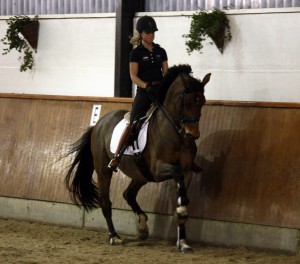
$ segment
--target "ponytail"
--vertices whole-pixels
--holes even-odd
[[[135,31],[133,36],[131,37],[130,42],[132,45],[139,45],[141,41],[141,37],[139,33],[136,31]]]

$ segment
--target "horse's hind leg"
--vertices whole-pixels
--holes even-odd
[[[147,239],[149,235],[149,231],[147,223],[148,218],[144,211],[142,210],[136,200],[137,195],[142,186],[144,186],[146,183],[137,182],[133,180],[131,182],[123,194],[123,196],[138,218],[138,223],[137,227],[139,234],[139,238],[143,240]]]
[[[100,199],[100,206],[102,209],[103,216],[105,217],[107,224],[109,232],[109,241],[111,245],[123,243],[123,242],[115,230],[114,225],[112,219],[112,204],[110,200],[110,196],[109,194],[112,175],[112,171],[105,166],[103,166],[102,169],[97,170],[98,180]]]

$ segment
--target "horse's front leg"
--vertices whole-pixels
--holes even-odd
[[[191,252],[192,248],[188,245],[186,239],[186,235],[185,224],[188,219],[188,208],[189,200],[187,196],[187,188],[189,185],[191,178],[191,173],[188,173],[185,178],[180,167],[166,163],[161,162],[157,162],[157,174],[159,177],[157,181],[162,181],[173,178],[177,184],[177,188],[178,206],[175,211],[174,216],[177,221],[178,225],[178,229],[177,246],[182,252]]]
[[[186,238],[186,234],[185,223],[187,222],[188,218],[188,208],[189,200],[187,196],[187,187],[189,183],[186,185],[184,180],[184,176],[182,172],[178,169],[174,174],[175,177],[174,177],[177,184],[177,191],[178,201],[177,199],[178,206],[175,211],[174,215],[176,220],[177,220],[178,225],[177,244],[178,249],[179,249],[184,253],[190,252],[194,250],[188,245]]]

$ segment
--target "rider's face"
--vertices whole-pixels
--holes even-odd
[[[143,41],[147,43],[148,44],[152,44],[154,40],[155,36],[155,33],[153,32],[142,31],[141,36]]]

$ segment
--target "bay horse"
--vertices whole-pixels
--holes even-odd
[[[201,109],[205,103],[204,87],[210,80],[210,72],[200,81],[192,76],[192,68],[188,65],[178,65],[170,68],[161,83],[159,89],[160,93],[156,102],[158,107],[149,122],[146,146],[142,154],[151,176],[143,174],[136,164],[133,157],[128,155],[123,155],[119,168],[126,175],[132,179],[123,196],[138,218],[138,229],[140,238],[145,240],[148,236],[147,215],[140,207],[136,199],[138,193],[142,186],[151,181],[160,182],[171,179],[175,180],[177,187],[178,206],[175,211],[175,215],[178,225],[177,247],[183,252],[193,251],[186,239],[185,224],[188,218],[187,206],[189,202],[187,191],[191,181],[197,148],[194,141],[200,137],[199,125]],[[77,142],[72,145],[67,155],[76,153],[65,178],[65,183],[75,204],[83,207],[88,211],[100,206],[108,227],[110,244],[122,243],[122,239],[115,230],[112,218],[112,204],[110,200],[110,187],[112,176],[112,172],[107,166],[113,155],[110,150],[110,142],[114,128],[124,116],[126,110],[116,110],[108,113],[99,119],[95,126],[88,129]],[[94,169],[97,174],[98,185],[93,181],[92,177]]]

